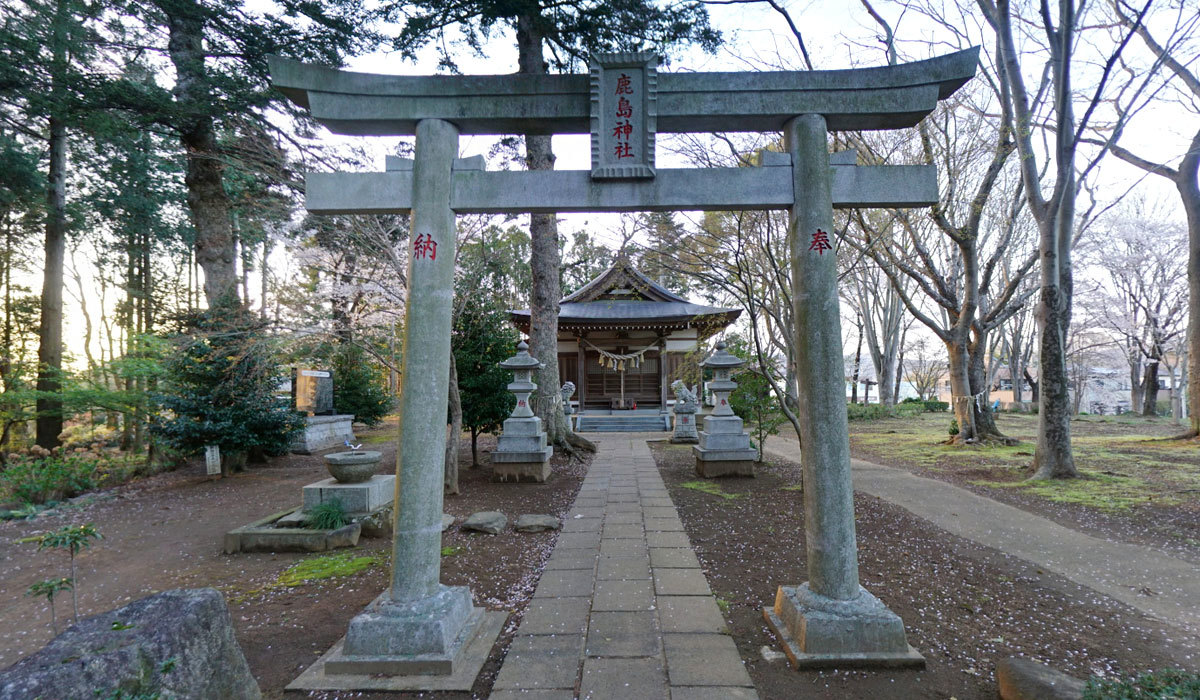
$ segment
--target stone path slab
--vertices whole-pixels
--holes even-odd
[[[858,460],[851,460],[854,489],[900,506],[952,534],[1021,558],[1124,603],[1162,621],[1192,633],[1200,633],[1200,576],[1197,565],[1141,546],[1097,538],[1059,524],[1047,518],[970,492],[952,484],[915,475],[905,470]],[[796,462],[800,460],[799,444],[789,438],[773,437],[767,439],[766,452]]]
[[[498,675],[491,698],[501,700],[512,698],[571,698],[635,700],[754,700],[758,698],[643,437],[608,433],[599,439],[599,448],[532,599]]]

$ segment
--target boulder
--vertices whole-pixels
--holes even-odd
[[[455,521],[455,517],[447,513],[443,513],[441,527],[441,531],[444,532],[452,526]]]
[[[345,547],[353,547],[357,545],[361,532],[361,524],[353,522],[335,530],[329,531],[326,537],[326,549],[330,550]]]
[[[515,530],[521,532],[541,532],[561,529],[562,525],[560,520],[554,516],[541,514],[523,514],[518,517],[515,526]]]
[[[258,700],[262,695],[234,636],[231,618],[222,595],[213,588],[168,590],[86,619],[68,628],[40,651],[0,672],[0,700],[26,700],[30,698],[79,698],[108,697],[153,696],[201,699]]]
[[[999,697],[1003,700],[1078,700],[1082,698],[1085,682],[1027,658],[1010,657],[997,662],[996,675]]]
[[[463,530],[483,532],[489,534],[498,534],[506,529],[507,523],[507,517],[502,513],[494,511],[483,511],[471,514],[461,526]]]

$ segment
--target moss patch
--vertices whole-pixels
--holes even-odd
[[[1155,500],[1155,495],[1147,490],[1147,485],[1140,480],[1129,476],[1107,474],[1081,469],[1081,478],[1060,480],[1030,480],[1007,483],[991,481],[970,481],[974,485],[1004,488],[1019,488],[1053,502],[1077,504],[1109,512],[1124,512],[1135,506]],[[1163,504],[1170,504],[1174,499],[1159,496],[1158,501]]]
[[[282,572],[275,582],[277,586],[295,587],[314,580],[355,575],[380,562],[378,555],[356,556],[351,553],[335,554],[312,557],[301,561]]]
[[[734,494],[726,492],[718,485],[710,481],[690,481],[680,484],[681,487],[695,490],[727,500],[732,500],[740,497],[744,494]]]

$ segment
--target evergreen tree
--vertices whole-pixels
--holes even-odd
[[[172,417],[154,426],[154,430],[173,446],[189,454],[197,453],[209,444],[221,447],[223,475],[241,469],[250,450],[257,448],[268,454],[282,454],[287,451],[293,433],[303,427],[303,420],[293,409],[287,396],[277,392],[283,379],[279,363],[280,356],[274,339],[263,334],[264,323],[238,305],[223,304],[191,318],[187,330],[178,337],[179,349],[168,361],[161,404]]]
[[[457,316],[452,338],[452,347],[457,370],[458,386],[461,396],[463,426],[471,430],[472,466],[478,466],[477,440],[479,433],[494,433],[515,408],[515,396],[506,389],[512,374],[497,365],[512,355],[519,336],[512,328],[503,309],[473,295]]]

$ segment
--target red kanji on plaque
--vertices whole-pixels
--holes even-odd
[[[816,250],[820,256],[826,250],[832,250],[832,247],[829,241],[827,233],[820,229],[819,229],[813,234],[811,244],[808,250]]]
[[[627,120],[617,123],[613,130],[613,138],[620,140],[628,140],[633,130],[632,124]]]
[[[727,401],[724,399],[721,400],[721,405],[727,405]]]
[[[616,95],[628,94],[632,95],[633,91],[631,85],[631,79],[627,74],[623,73],[617,78],[617,84],[615,92]]]
[[[523,399],[518,401],[518,406],[521,407],[525,407],[527,402]]]
[[[427,234],[420,234],[414,241],[413,255],[415,259],[423,259],[427,257],[431,260],[436,260],[437,242],[433,240],[431,236]]]
[[[632,158],[634,155],[628,142],[620,142],[615,145],[614,155],[618,158]]]
[[[624,97],[620,97],[618,101],[617,108],[615,114],[618,118],[630,119],[633,113],[631,102]]]

